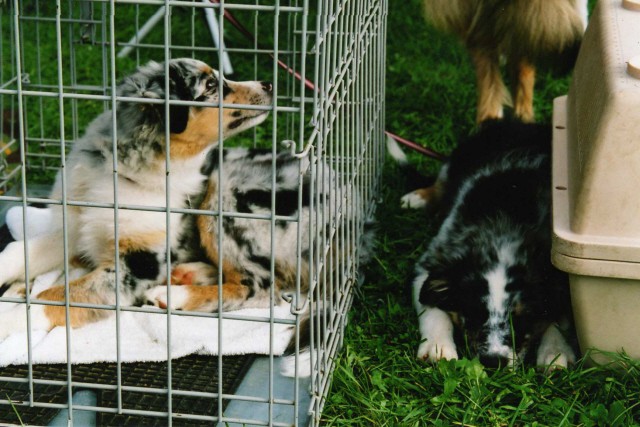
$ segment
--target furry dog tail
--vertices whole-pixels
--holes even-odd
[[[553,65],[557,68],[561,64],[569,70],[574,61],[586,26],[586,0],[424,0],[424,10],[426,18],[439,30],[455,34],[460,37],[468,48],[473,49],[494,48],[509,58],[523,56],[536,63]]]
[[[406,155],[397,142],[397,141],[389,136],[387,136],[387,140],[386,144],[387,148],[387,152],[391,158],[395,160],[399,165],[404,166],[408,164],[408,159]]]
[[[557,72],[564,73],[569,71],[575,62],[585,28],[583,20],[583,14],[576,5],[576,0],[518,0],[510,1],[511,7],[506,7],[500,19],[495,20],[494,34],[503,35],[504,51],[509,53],[509,57],[514,57],[524,50],[533,62],[548,67]]]

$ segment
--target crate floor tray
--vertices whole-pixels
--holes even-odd
[[[193,355],[172,360],[172,389],[182,391],[212,393],[218,393],[218,357]],[[7,404],[0,404],[0,424],[9,423],[19,424],[18,413],[23,424],[32,425],[48,425],[60,409],[34,406],[29,408],[29,387],[28,383],[0,380],[0,388],[3,394],[2,398],[16,402],[13,408]],[[167,389],[167,362],[162,362],[121,364],[122,385],[143,388]],[[101,385],[116,385],[117,365],[113,363],[96,363],[72,366],[72,378],[74,382],[91,383]],[[224,394],[233,394],[254,360],[254,355],[226,356],[222,358],[222,389]],[[172,396],[172,410],[174,414],[217,416],[218,398],[191,396]],[[167,412],[167,395],[140,391],[122,391],[122,405],[124,409]],[[96,420],[98,426],[167,426],[167,417],[159,417],[98,412]],[[67,385],[56,385],[34,384],[34,400],[42,404],[67,404]],[[67,365],[33,365],[33,378],[67,382]],[[117,408],[117,391],[92,389],[97,395],[97,406],[107,408]],[[0,377],[11,378],[28,378],[28,366],[20,365],[0,369]],[[199,426],[212,425],[211,421],[184,419],[174,416],[172,423],[176,426]],[[74,386],[74,392],[83,388]],[[223,400],[223,408],[228,403]]]

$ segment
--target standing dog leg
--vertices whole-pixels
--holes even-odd
[[[513,88],[514,98],[514,115],[524,122],[533,123],[535,120],[533,105],[533,99],[535,79],[535,66],[527,60],[523,58],[510,65],[512,67],[514,90]]]
[[[494,51],[489,51],[482,49],[471,49],[471,54],[476,73],[478,96],[477,115],[476,122],[480,123],[488,119],[499,119],[503,117],[503,105],[511,105],[510,97],[502,79],[500,70],[499,57],[498,53]]]

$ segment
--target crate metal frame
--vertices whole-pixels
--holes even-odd
[[[118,235],[118,209],[132,209],[165,212],[168,229],[171,212],[186,212],[216,216],[220,231],[223,217],[250,217],[258,221],[270,221],[272,236],[276,221],[298,221],[298,236],[308,232],[312,247],[302,249],[299,237],[297,251],[309,250],[309,280],[311,288],[308,300],[298,291],[291,296],[295,321],[276,320],[272,309],[269,319],[246,318],[229,312],[195,314],[219,319],[219,333],[226,319],[269,322],[272,335],[276,323],[290,323],[296,327],[296,374],[300,366],[300,320],[307,305],[311,310],[311,382],[294,377],[292,398],[278,398],[274,390],[280,380],[273,348],[267,359],[267,396],[224,395],[221,380],[216,394],[171,389],[171,358],[167,357],[167,387],[162,389],[123,386],[119,345],[117,378],[112,386],[72,382],[71,335],[67,325],[67,382],[35,378],[30,368],[27,378],[0,378],[29,384],[31,398],[25,405],[66,409],[72,425],[74,409],[164,417],[172,425],[171,395],[196,395],[206,398],[218,398],[218,415],[181,415],[181,419],[257,425],[299,425],[307,422],[303,414],[308,410],[310,425],[318,424],[329,388],[355,288],[359,280],[358,269],[365,223],[373,214],[384,154],[383,147],[386,16],[389,0],[303,0],[277,1],[241,0],[212,2],[155,0],[56,0],[55,7],[43,0],[25,4],[16,0],[0,8],[0,56],[7,59],[0,69],[0,124],[5,131],[0,159],[0,201],[3,208],[14,203],[26,210],[28,203],[60,204],[65,212],[70,205],[114,209],[115,239]],[[117,80],[150,57],[160,62],[173,57],[190,56],[204,60],[220,70],[224,51],[238,64],[238,57],[250,56],[250,70],[241,79],[263,79],[266,73],[273,82],[274,98],[269,122],[270,138],[255,130],[245,143],[270,146],[275,154],[284,143],[301,159],[305,158],[315,187],[323,192],[312,192],[313,219],[310,229],[303,229],[297,218],[236,213],[123,205],[118,202],[118,164],[114,160],[114,200],[99,204],[66,199],[66,181],[60,201],[41,196],[52,171],[65,166],[65,151],[81,134],[91,116],[83,116],[84,104],[98,111],[116,108],[116,101],[151,102],[116,96]],[[227,20],[219,19],[219,38],[227,41],[223,51],[212,46],[200,35],[208,30],[202,20],[204,7],[212,10],[220,17],[229,12],[250,20],[255,37],[251,46],[229,37],[235,30]],[[167,412],[127,409],[122,406],[122,390],[168,394]],[[106,408],[74,404],[74,390],[81,386],[88,389],[108,388],[118,391],[118,407]],[[67,385],[68,404],[55,405],[33,400],[33,384]],[[269,406],[265,419],[224,417],[223,400],[236,404]],[[146,19],[163,7],[162,36],[153,40],[134,40],[131,35],[138,32]],[[154,309],[121,306],[117,294],[115,306],[101,306],[65,301],[66,312],[72,306],[109,309],[115,311],[117,334],[121,336],[119,316],[124,311],[148,312]],[[43,40],[55,34],[55,74],[48,74]],[[103,68],[90,76],[81,66],[86,58],[99,57]],[[292,408],[292,421],[281,422],[274,419],[278,405]],[[122,9],[134,15],[134,23],[123,30],[117,20]],[[46,304],[27,293],[23,303],[29,319],[29,305]],[[123,47],[132,48],[134,57],[124,62],[116,54]],[[170,104],[198,105],[202,103],[161,100],[168,115]],[[331,164],[332,180],[326,181],[319,164]],[[167,352],[170,357],[171,316],[167,316]],[[310,392],[309,408],[300,408],[300,396]],[[335,199],[325,196],[345,190],[349,197]],[[28,330],[29,362],[31,368],[32,332]],[[49,123],[49,110],[57,110],[56,124]],[[166,159],[167,184],[172,177],[170,160]],[[65,217],[65,264],[69,266]],[[224,143],[220,137],[219,145],[235,146],[237,137]],[[8,152],[19,153],[19,161],[9,159]],[[218,373],[221,379],[223,361],[218,355]],[[67,289],[70,281],[67,267],[64,282]],[[321,188],[328,182],[335,182],[335,188]],[[275,277],[273,255],[270,274]],[[10,403],[0,395],[0,405]],[[222,116],[222,99],[217,106]],[[245,106],[248,110],[265,107]],[[164,130],[169,141],[169,126]],[[291,69],[283,71],[282,62]],[[301,272],[298,262],[298,286]],[[272,254],[276,243],[271,239]],[[112,126],[116,132],[115,113]]]

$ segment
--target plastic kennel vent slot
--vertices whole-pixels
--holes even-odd
[[[580,345],[583,351],[593,348],[608,351],[623,351],[635,358],[640,358],[640,342],[637,338],[637,331],[640,326],[640,227],[640,195],[637,184],[640,167],[640,79],[633,67],[640,55],[640,11],[626,8],[620,0],[599,0],[589,24],[577,62],[568,96],[556,99],[554,106],[554,126],[553,205],[554,236],[552,254],[554,265],[570,274],[572,300]],[[606,362],[606,357],[595,353],[594,360]]]
[[[156,0],[44,0],[0,2],[0,126],[0,212],[3,224],[6,210],[17,205],[22,218],[32,204],[68,209],[77,204],[93,209],[148,209],[121,205],[114,198],[95,202],[49,198],[48,191],[71,146],[83,135],[89,122],[119,102],[115,89],[122,79],[146,63],[186,57],[205,61],[231,81],[272,81],[273,97],[266,122],[224,141],[224,147],[259,147],[274,153],[289,150],[299,159],[300,176],[308,177],[312,194],[297,193],[296,207],[311,199],[308,226],[299,217],[272,212],[248,218],[270,224],[272,247],[279,220],[301,225],[295,228],[297,258],[306,261],[309,268],[296,267],[294,282],[309,282],[309,293],[288,295],[291,308],[282,304],[258,314],[208,313],[198,318],[216,323],[211,332],[221,336],[236,324],[264,327],[265,349],[244,359],[227,355],[221,338],[218,355],[197,355],[191,362],[166,359],[180,338],[176,328],[185,314],[164,315],[158,328],[166,334],[166,353],[153,364],[130,365],[123,357],[127,329],[114,329],[129,317],[149,315],[157,307],[109,307],[117,353],[108,365],[78,364],[74,352],[82,343],[82,329],[58,328],[63,350],[55,373],[38,365],[40,334],[32,331],[12,344],[13,360],[0,341],[0,382],[8,393],[0,395],[0,423],[18,423],[15,412],[23,415],[25,424],[47,424],[51,419],[29,418],[52,412],[65,425],[84,425],[88,417],[95,422],[155,425],[317,425],[330,384],[336,353],[340,350],[347,314],[359,279],[358,272],[365,225],[375,208],[384,153],[384,83],[387,0],[216,0],[190,1]],[[294,352],[296,372],[311,369],[311,377],[282,377],[280,352],[275,351],[281,329],[293,334],[296,349],[301,348],[302,320],[307,306],[311,309],[310,360]],[[26,312],[40,302],[1,296],[0,311],[17,304]],[[237,219],[248,217],[232,210],[197,214]],[[74,266],[68,264],[58,283],[68,283]],[[267,257],[273,281],[275,254]],[[158,206],[152,208],[169,218],[169,208]],[[38,223],[27,219],[27,231]],[[116,171],[106,187],[119,179]]]

